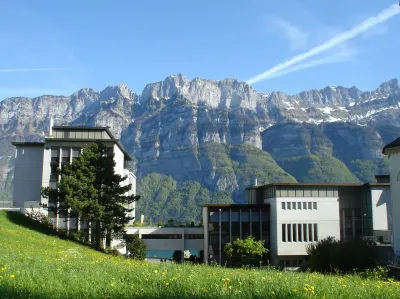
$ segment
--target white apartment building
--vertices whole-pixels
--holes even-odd
[[[40,204],[46,204],[48,200],[41,196],[41,187],[47,187],[56,188],[60,179],[56,172],[57,168],[61,168],[64,163],[71,163],[75,158],[79,157],[84,145],[92,142],[99,141],[103,142],[114,154],[115,164],[115,173],[128,177],[123,184],[131,184],[132,187],[128,195],[136,194],[136,176],[126,168],[126,162],[132,159],[118,140],[113,135],[107,127],[53,126],[51,121],[49,133],[44,139],[44,142],[13,142],[12,144],[16,147],[15,154],[14,183],[14,189],[13,194],[14,206],[21,208],[21,212],[25,213],[27,210],[40,208]],[[54,227],[70,230],[74,230],[85,227],[85,223],[77,223],[76,218],[65,215],[55,215],[52,211],[47,214],[56,226]],[[129,207],[135,209],[135,202]],[[135,216],[134,209],[129,216]]]
[[[392,214],[392,221],[393,243],[393,249],[397,257],[400,257],[400,137],[384,147],[382,153],[388,156],[389,164],[390,176],[391,192]]]

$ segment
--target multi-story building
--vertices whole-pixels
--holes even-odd
[[[306,245],[328,237],[334,237],[338,240],[349,240],[361,237],[372,237],[376,242],[391,244],[391,214],[390,185],[387,181],[389,176],[377,176],[377,182],[365,184],[313,184],[291,183],[271,184],[247,188],[248,194],[248,205],[207,205],[203,207],[204,241],[204,249],[205,261],[212,259],[224,263],[223,247],[227,242],[231,242],[237,238],[243,238],[247,235],[252,236],[257,240],[264,240],[266,247],[270,250],[269,255],[271,263],[291,267],[296,267],[304,261],[307,255]]]
[[[49,134],[44,138],[44,142],[13,142],[12,144],[16,147],[15,156],[14,183],[13,194],[14,206],[19,207],[24,214],[26,210],[35,209],[39,209],[41,204],[47,204],[47,199],[41,196],[41,187],[47,187],[56,188],[60,178],[57,174],[57,168],[61,168],[64,163],[71,163],[75,158],[79,157],[85,144],[97,141],[100,141],[108,147],[110,152],[114,153],[115,166],[114,171],[122,176],[126,176],[128,178],[122,183],[127,184],[131,184],[132,187],[128,194],[131,195],[136,193],[136,176],[128,170],[126,166],[126,162],[132,159],[118,140],[113,135],[107,127],[53,126],[51,120]],[[68,230],[73,230],[78,229],[81,223],[77,223],[76,217],[69,217],[65,215],[49,212],[48,215],[57,228],[62,228]],[[129,207],[135,209],[135,202]],[[129,216],[134,216],[134,209]]]
[[[388,156],[389,164],[390,176],[391,192],[392,214],[392,222],[393,244],[393,249],[397,257],[400,258],[400,137],[384,147],[382,153]]]

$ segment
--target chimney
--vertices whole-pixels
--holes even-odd
[[[254,186],[258,186],[258,180],[256,177],[254,181]]]
[[[49,125],[49,137],[52,137],[53,135],[53,128],[54,122],[53,118],[50,118]]]
[[[140,219],[140,223],[143,224],[144,222],[144,215],[142,214]]]

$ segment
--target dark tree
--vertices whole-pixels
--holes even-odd
[[[115,166],[114,155],[105,145],[100,142],[96,142],[85,146],[81,156],[77,158],[70,164],[65,164],[60,171],[61,179],[57,189],[43,188],[43,195],[48,198],[49,203],[46,207],[50,210],[56,213],[68,212],[72,211],[78,215],[80,219],[95,224],[94,228],[96,244],[95,245],[96,249],[101,249],[101,242],[105,232],[109,243],[112,236],[121,236],[124,232],[124,227],[132,218],[127,215],[133,209],[129,206],[141,197],[129,193],[132,185],[124,183],[128,178],[115,173],[114,168]]]

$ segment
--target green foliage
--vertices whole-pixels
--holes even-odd
[[[400,291],[400,282],[390,280],[383,282],[365,278],[361,275],[353,274],[343,276],[314,273],[301,273],[290,271],[285,272],[261,269],[230,269],[223,267],[211,267],[207,265],[199,265],[167,263],[154,264],[111,256],[84,246],[40,233],[20,222],[9,219],[4,211],[0,211],[0,283],[0,298],[59,299],[82,298],[131,298],[135,297],[152,298],[249,298],[370,298],[384,299],[397,298]],[[19,219],[28,219],[17,213],[12,214],[18,214]]]
[[[111,154],[106,146],[100,142],[95,142],[85,146],[81,155],[70,164],[64,164],[59,172],[61,179],[57,189],[52,189],[48,187],[42,189],[42,193],[48,200],[49,204],[43,206],[50,211],[67,214],[71,211],[78,215],[81,219],[95,224],[94,229],[95,232],[96,248],[100,250],[103,234],[106,233],[107,243],[109,243],[112,236],[116,237],[120,237],[124,232],[125,225],[134,218],[127,217],[127,213],[132,211],[130,204],[139,199],[141,196],[129,195],[124,195],[132,189],[130,184],[122,184],[127,178],[115,173],[114,170],[115,165],[114,154]]]
[[[146,245],[143,240],[139,238],[140,237],[136,234],[132,234],[134,235],[125,235],[124,240],[125,238],[126,248],[128,252],[128,257],[135,260],[145,260],[146,256]]]
[[[381,266],[377,266],[376,268],[370,269],[366,269],[365,273],[366,277],[372,280],[384,281],[388,279],[390,270],[389,268]]]
[[[385,174],[389,173],[389,169],[388,162],[387,158],[379,160],[363,160],[359,159],[351,161],[349,167],[352,172],[360,181],[365,182],[373,182],[375,179],[374,174]]]
[[[174,252],[172,256],[172,259],[177,263],[181,263],[182,261],[182,253],[183,255],[182,251],[178,250],[174,251]]]
[[[230,260],[232,266],[236,266],[249,265],[256,266],[261,264],[263,255],[269,251],[264,246],[264,241],[260,240],[261,241],[255,241],[253,237],[247,237],[244,239],[239,239],[235,240],[232,244],[230,243],[225,244],[224,249],[225,254]]]
[[[325,272],[341,271],[346,272],[350,272],[355,270],[362,271],[376,267],[378,263],[377,253],[371,244],[363,240],[347,241],[339,241],[332,237],[329,237],[316,243],[311,243],[307,245],[306,249],[309,256],[309,268],[314,271]]]
[[[201,205],[208,203],[232,203],[231,194],[229,191],[225,191],[213,192],[206,188],[201,186],[200,182],[194,181],[183,181],[179,183],[170,176],[164,176],[160,174],[153,173],[141,178],[138,182],[138,191],[142,196],[136,207],[138,214],[145,214],[152,222],[167,223],[170,218],[174,219],[174,225],[185,224],[193,222],[198,223],[201,219]]]
[[[320,154],[322,155],[311,155],[285,158],[278,160],[282,168],[286,171],[294,175],[298,182],[317,183],[358,183],[357,178],[352,174],[344,163],[337,159],[329,155]]]

